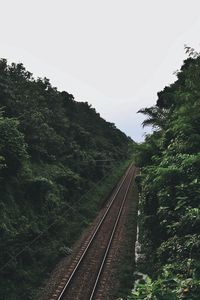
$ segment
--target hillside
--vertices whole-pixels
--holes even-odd
[[[8,64],[4,58],[0,62],[0,208],[0,227],[1,251],[0,255],[1,275],[0,293],[3,298],[11,300],[33,299],[37,288],[58,259],[67,253],[73,243],[95,214],[99,206],[98,199],[103,195],[101,190],[95,195],[95,184],[103,180],[108,173],[112,175],[113,166],[125,161],[128,157],[128,146],[131,140],[111,123],[107,122],[86,102],[76,102],[73,96],[64,91],[60,92],[53,86],[47,78],[40,78],[34,79],[31,73],[21,64]],[[82,196],[93,188],[93,200]],[[80,210],[85,219],[79,219]],[[104,184],[100,187],[105,190]]]
[[[148,116],[143,125],[153,125],[153,134],[147,136],[145,142],[138,148],[138,163],[141,167],[141,176],[137,178],[140,189],[139,239],[141,244],[142,250],[138,264],[138,270],[146,274],[143,281],[138,281],[129,299],[176,300],[185,299],[192,300],[199,299],[200,289],[200,163],[200,55],[190,48],[186,47],[189,58],[185,60],[181,69],[177,73],[177,80],[158,93],[158,99],[156,105],[152,107],[141,109],[140,112]]]

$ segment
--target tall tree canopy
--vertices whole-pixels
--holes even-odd
[[[34,244],[31,249],[26,248],[17,260],[13,259],[3,270],[1,274],[0,294],[3,298],[13,300],[32,299],[34,289],[39,283],[39,275],[44,274],[50,266],[53,267],[52,259],[57,259],[61,245],[69,246],[79,232],[76,228],[87,225],[77,220],[75,215],[69,212],[69,206],[74,209],[82,210],[82,215],[86,211],[87,199],[81,199],[82,195],[107,174],[114,162],[124,161],[128,156],[128,146],[131,140],[111,123],[107,122],[86,102],[76,102],[73,96],[65,91],[59,92],[50,82],[47,78],[40,78],[34,79],[31,73],[21,64],[14,64],[8,65],[6,59],[1,59],[0,64],[0,217],[0,234],[1,244],[0,265],[2,266],[33,240],[45,232],[45,242],[40,241],[40,245]],[[56,226],[48,227],[56,222]],[[96,204],[91,204],[91,210]],[[88,209],[87,214],[93,214]]]
[[[141,145],[139,150],[138,161],[142,168],[141,184],[140,221],[141,240],[143,245],[143,250],[146,257],[145,270],[151,278],[147,278],[146,283],[135,287],[132,299],[153,299],[157,300],[164,299],[176,300],[181,299],[199,299],[200,291],[200,206],[199,198],[200,194],[200,56],[193,49],[187,48],[190,56],[184,63],[177,75],[177,80],[158,94],[156,106],[139,110],[149,117],[144,121],[144,125],[152,124],[155,129],[152,134],[147,136],[146,141]]]

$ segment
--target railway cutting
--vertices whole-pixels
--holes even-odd
[[[97,218],[95,223],[89,233],[82,242],[78,250],[73,257],[70,263],[63,272],[58,284],[54,289],[53,293],[48,298],[48,300],[102,300],[111,299],[108,285],[109,279],[109,273],[112,268],[112,264],[117,254],[119,233],[126,219],[124,218],[127,207],[128,198],[133,183],[134,177],[137,173],[137,168],[132,164],[131,164],[112,193],[103,210]]]

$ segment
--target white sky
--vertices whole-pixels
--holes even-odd
[[[0,0],[1,15],[0,20],[0,57],[7,58],[9,62],[22,62],[28,70],[32,72],[35,77],[48,77],[51,81],[52,85],[73,94],[76,101],[87,101],[108,121],[115,123],[117,127],[137,141],[142,141],[144,132],[141,126],[143,116],[136,113],[140,108],[154,105],[157,99],[157,92],[175,80],[174,71],[180,68],[183,60],[186,56],[184,52],[184,44],[193,47],[198,51],[200,47],[200,0],[194,0],[44,0]]]

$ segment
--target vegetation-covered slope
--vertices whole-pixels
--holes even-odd
[[[32,299],[34,292],[34,287],[40,285],[42,277],[53,264],[61,252],[67,249],[80,233],[80,228],[85,226],[93,213],[95,204],[91,202],[86,198],[80,198],[84,193],[93,187],[96,182],[103,178],[111,168],[113,162],[126,160],[128,153],[128,146],[130,139],[112,124],[105,121],[88,103],[76,102],[71,94],[60,92],[50,84],[49,79],[34,79],[31,73],[26,70],[22,64],[7,65],[7,61],[3,59],[0,63],[0,209],[0,236],[1,242],[0,265],[5,267],[1,270],[0,293],[3,299]],[[80,220],[73,210],[79,211],[85,218]],[[27,245],[26,249],[16,257],[16,255]],[[3,265],[11,259],[8,265]],[[85,209],[90,205],[91,209]]]
[[[140,111],[148,116],[143,125],[153,124],[154,132],[147,136],[145,141],[139,148],[139,163],[142,168],[142,173],[140,181],[141,194],[140,205],[140,237],[144,254],[146,258],[143,267],[140,265],[140,270],[149,275],[144,283],[137,283],[130,299],[174,300],[181,299],[195,300],[200,298],[200,55],[188,48],[189,56],[177,74],[177,81],[158,93],[157,105]]]

